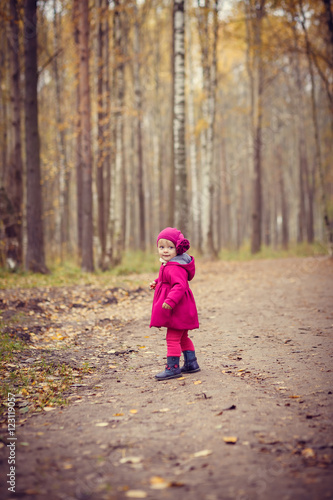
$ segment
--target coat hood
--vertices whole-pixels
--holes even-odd
[[[185,270],[187,271],[188,275],[188,281],[190,281],[194,278],[195,272],[195,261],[194,257],[191,256],[186,253],[182,253],[184,254],[178,255],[173,258],[166,264],[167,266],[174,265],[180,266]]]

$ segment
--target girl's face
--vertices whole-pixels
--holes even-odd
[[[164,239],[160,239],[158,242],[158,248],[159,256],[164,260],[168,262],[169,261],[174,257],[177,255],[175,245],[171,241]]]

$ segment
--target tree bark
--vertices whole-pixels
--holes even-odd
[[[100,246],[99,268],[104,269],[105,264],[106,246],[105,221],[104,171],[105,159],[105,140],[104,133],[106,118],[104,103],[108,97],[104,93],[104,57],[105,44],[104,21],[107,13],[103,5],[103,0],[98,0],[97,11],[98,22],[97,33],[97,120],[97,170],[96,174],[97,192],[98,214],[98,231]]]
[[[202,241],[202,249],[206,256],[210,258],[217,258],[217,253],[214,247],[213,233],[214,231],[214,194],[216,178],[214,170],[214,133],[216,109],[217,64],[217,59],[218,17],[219,1],[215,0],[212,7],[210,0],[206,0],[202,6],[198,0],[198,11],[199,33],[203,74],[203,85],[204,97],[202,109],[205,129],[201,133],[202,194],[201,199],[202,214],[201,219]],[[209,15],[212,10],[213,17],[213,26],[211,36],[209,30]]]
[[[138,163],[137,176],[138,197],[139,205],[139,217],[140,235],[139,242],[141,250],[145,251],[146,247],[146,232],[145,209],[144,184],[143,159],[142,132],[142,96],[141,73],[140,32],[139,17],[137,5],[135,1],[135,15],[134,38],[134,84],[135,100],[137,119],[136,117],[137,143],[137,165]]]
[[[83,271],[91,272],[94,271],[93,253],[93,222],[92,185],[92,162],[91,139],[91,112],[90,97],[89,74],[89,0],[79,0],[79,48],[80,52],[79,75],[80,107],[80,112],[82,136],[82,152],[81,156],[82,170],[82,248],[82,259],[81,266]]]
[[[125,190],[124,182],[125,178],[125,168],[123,144],[124,124],[123,112],[124,106],[124,61],[123,42],[122,38],[124,34],[122,15],[123,17],[122,6],[119,0],[115,0],[114,21],[114,41],[115,63],[115,80],[116,96],[114,120],[115,120],[114,131],[115,139],[115,159],[114,178],[112,182],[111,205],[112,247],[110,250],[111,263],[114,265],[118,264],[121,260],[123,252],[124,228],[123,223],[124,214]]]
[[[68,166],[66,148],[66,137],[64,123],[62,115],[62,107],[61,84],[58,66],[58,55],[53,60],[53,64],[55,80],[55,88],[56,94],[55,105],[57,128],[57,139],[59,155],[59,208],[58,241],[59,239],[61,262],[68,253],[69,235],[69,194],[70,174]],[[59,25],[61,17],[57,12],[57,0],[53,0],[53,11],[54,17],[53,21],[54,33],[54,49],[56,55],[60,53],[59,33],[60,31]]]
[[[174,49],[173,84],[174,88],[173,93],[173,134],[174,170],[174,224],[186,234],[188,229],[188,211],[187,188],[186,154],[185,143],[185,38],[185,0],[174,0],[173,9],[173,23]]]
[[[317,111],[317,106],[315,92],[315,83],[310,43],[309,41],[304,10],[302,0],[299,0],[299,4],[301,13],[301,18],[300,20],[305,38],[306,48],[311,84],[311,94],[312,116],[315,140],[315,165],[318,170],[321,189],[321,200],[324,223],[327,238],[328,250],[330,256],[333,257],[333,226],[330,220],[329,215],[324,172],[324,168],[322,162],[321,147]]]
[[[251,251],[253,254],[259,252],[261,248],[262,232],[262,131],[263,90],[263,72],[262,49],[262,22],[265,12],[265,0],[246,0],[246,19],[248,38],[248,56],[250,59],[248,62],[248,67],[251,89],[251,106],[252,130],[253,152],[253,169],[252,192],[252,215],[251,238]]]
[[[11,240],[13,241],[11,253],[11,257],[15,260],[17,265],[21,265],[23,261],[22,213],[23,211],[23,168],[22,155],[21,132],[21,99],[20,82],[19,37],[19,19],[18,4],[17,0],[10,0],[10,21],[9,44],[11,80],[12,130],[13,143],[10,155],[10,165],[8,189],[13,209],[13,218],[11,226]]]
[[[77,244],[79,261],[81,262],[82,258],[82,254],[83,224],[82,225],[83,217],[82,190],[83,183],[82,178],[82,158],[81,154],[82,148],[82,133],[81,126],[80,103],[79,69],[79,60],[77,60],[76,73],[76,81],[78,82],[76,88],[76,112],[75,131],[76,135],[75,156],[76,186],[77,210],[76,208],[77,218]],[[79,0],[73,0],[73,19],[74,37],[77,53],[79,53]]]
[[[193,246],[199,250],[200,250],[201,218],[201,213],[199,199],[198,172],[197,153],[196,147],[195,130],[194,99],[194,86],[193,82],[194,70],[192,52],[192,37],[190,20],[190,16],[187,16],[186,22],[188,47],[188,55],[187,59],[188,63],[188,83],[189,87],[188,98],[188,114],[189,136],[189,153],[191,180],[191,219],[192,223],[191,242],[193,239]]]
[[[45,264],[45,256],[44,243],[42,197],[40,160],[40,145],[38,125],[38,112],[37,89],[38,74],[37,65],[37,0],[25,0],[24,5],[24,22],[25,34],[24,38],[25,60],[25,140],[26,162],[27,194],[27,246],[26,265],[27,269],[34,272],[47,273],[48,270]]]

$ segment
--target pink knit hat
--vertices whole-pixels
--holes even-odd
[[[174,243],[176,248],[177,255],[180,255],[184,253],[190,248],[190,244],[189,242],[184,236],[181,232],[181,231],[176,228],[166,227],[168,228],[166,228],[160,232],[157,238],[157,246],[160,239],[165,239],[170,241]]]

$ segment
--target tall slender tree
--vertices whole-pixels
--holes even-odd
[[[185,43],[184,39],[185,35],[185,0],[174,0],[173,9],[173,45],[174,49],[173,56],[173,133],[174,171],[174,224],[186,233],[188,228],[187,173],[186,168],[185,129]]]
[[[247,37],[248,48],[247,52],[248,56],[248,71],[250,80],[251,94],[251,110],[252,132],[253,160],[252,201],[252,217],[251,240],[251,252],[256,253],[260,251],[262,238],[262,125],[263,107],[264,73],[262,51],[262,24],[265,13],[265,0],[245,0],[246,15]]]
[[[104,75],[105,71],[104,62],[105,62],[104,53],[106,49],[105,30],[105,22],[107,11],[104,4],[104,0],[98,0],[97,9],[98,24],[97,29],[97,129],[98,136],[97,139],[97,170],[96,174],[98,213],[98,233],[100,245],[100,252],[99,267],[103,269],[105,265],[106,245],[106,234],[105,217],[106,213],[105,206],[105,188],[104,181],[105,159],[105,137],[104,133],[106,124],[105,101],[108,97],[104,92]]]
[[[58,233],[61,261],[67,255],[69,242],[69,193],[70,173],[68,165],[66,146],[66,130],[64,125],[63,112],[62,105],[63,107],[61,73],[59,70],[59,63],[58,59],[61,52],[60,40],[61,28],[61,13],[58,12],[58,0],[53,0],[53,17],[54,39],[54,48],[55,56],[53,60],[53,64],[55,84],[55,108],[56,114],[57,132],[56,136],[58,148],[59,162],[59,213],[57,214],[58,228]]]
[[[15,259],[19,265],[22,264],[23,253],[22,242],[23,187],[23,171],[22,156],[21,133],[21,116],[20,61],[19,55],[20,51],[19,40],[19,21],[18,4],[17,0],[10,0],[10,21],[9,42],[8,46],[10,55],[11,83],[12,126],[12,132],[13,142],[9,160],[10,164],[9,178],[8,187],[10,192],[8,194],[12,204],[14,214],[14,219],[12,225],[12,238],[16,240]]]
[[[80,52],[79,75],[80,107],[80,115],[82,135],[82,152],[81,156],[82,170],[82,248],[81,250],[82,260],[81,264],[82,270],[90,272],[94,270],[93,253],[93,211],[92,188],[92,159],[91,136],[91,109],[90,96],[89,73],[89,0],[79,0],[79,48]]]
[[[77,244],[79,261],[81,261],[82,257],[82,246],[83,230],[82,219],[83,221],[82,208],[82,133],[81,126],[80,103],[79,71],[79,57],[75,62],[76,89],[75,90],[76,95],[75,124],[75,134],[76,138],[75,147],[75,160],[76,182],[76,193],[77,207],[76,211],[77,217]],[[79,52],[79,0],[73,0],[73,11],[72,13],[74,41],[78,54]]]
[[[203,2],[198,1],[198,8],[197,12],[201,54],[203,86],[203,96],[202,113],[204,126],[201,135],[202,190],[201,200],[202,218],[202,245],[204,253],[211,258],[216,258],[216,253],[213,236],[214,228],[214,197],[216,177],[214,170],[214,147],[216,107],[217,67],[218,12],[219,8],[219,0],[206,0]]]
[[[134,86],[136,111],[137,151],[137,163],[138,167],[137,172],[138,199],[139,203],[139,214],[140,236],[140,246],[141,250],[146,250],[146,232],[145,209],[144,186],[143,157],[142,117],[143,116],[142,105],[142,95],[141,72],[141,58],[142,58],[140,46],[140,23],[137,0],[135,0],[134,10],[135,12],[134,39]]]
[[[42,196],[40,159],[40,145],[38,123],[38,111],[37,88],[38,77],[37,62],[37,0],[25,0],[24,5],[24,40],[25,62],[25,145],[26,159],[27,199],[27,243],[26,266],[30,271],[45,273],[49,271],[45,264],[45,255],[44,244]]]

